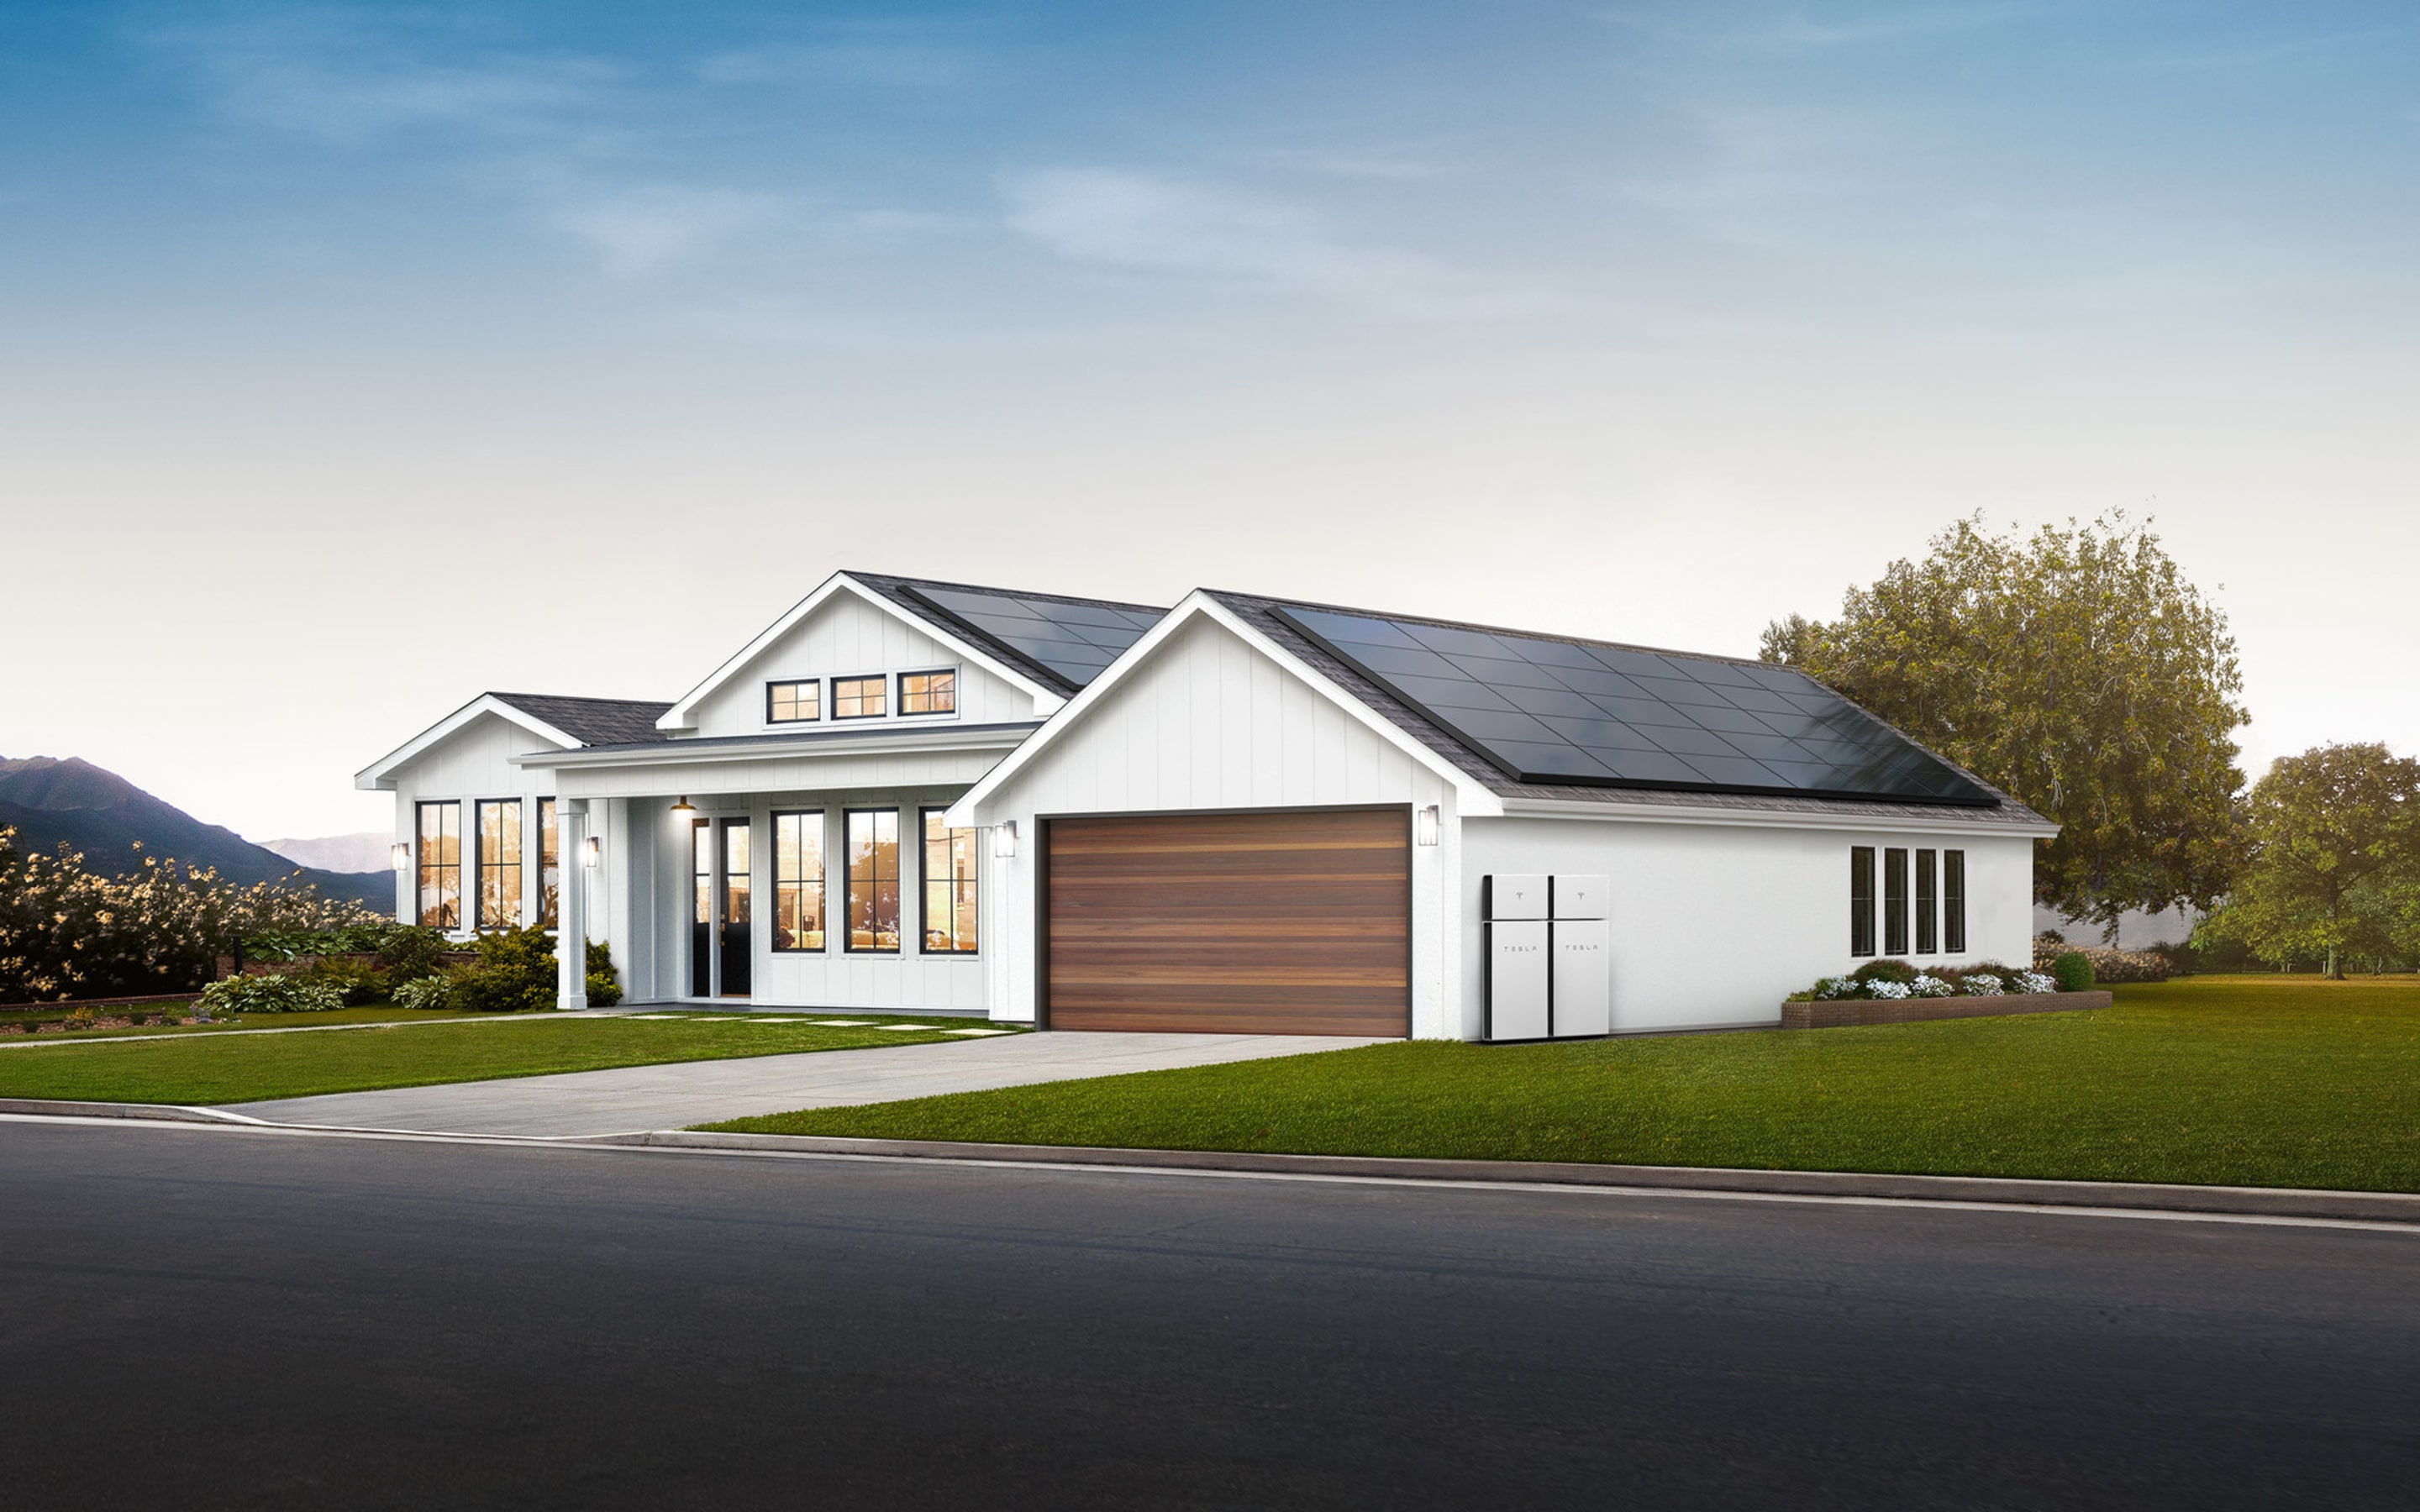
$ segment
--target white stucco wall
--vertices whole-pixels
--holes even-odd
[[[703,700],[696,710],[693,735],[704,737],[832,728],[868,730],[888,724],[949,722],[973,724],[1023,720],[1035,717],[1033,695],[979,666],[895,612],[844,590],[830,596]],[[955,668],[958,674],[955,715],[901,718],[894,709],[882,720],[831,721],[830,679]],[[765,687],[768,682],[806,678],[825,679],[823,719],[814,726],[767,724]],[[895,705],[895,676],[891,686]]]
[[[1481,879],[1491,873],[1590,873],[1609,875],[1615,1032],[1777,1022],[1782,999],[1823,975],[1850,971],[1850,849],[1861,845],[1966,851],[1968,950],[1910,959],[1959,965],[1992,960],[2022,968],[2030,961],[2032,840],[1954,830],[1765,827],[1759,825],[1533,818],[1474,818],[1464,822],[1460,909],[1463,949],[1460,1032],[1474,1039],[1482,1031]]]
[[[1416,1037],[1451,1037],[1460,1031],[1447,1003],[1447,984],[1461,973],[1463,941],[1438,927],[1441,901],[1455,884],[1454,785],[1329,698],[1218,624],[1200,619],[1176,631],[1104,699],[1066,728],[984,807],[984,823],[1013,819],[1021,836],[1015,861],[993,862],[1004,926],[994,933],[1006,944],[990,960],[990,1011],[997,1019],[1031,1020],[1036,1012],[1034,869],[1043,816],[1343,805],[1438,806],[1448,817],[1441,845],[1413,847],[1413,1032]]]

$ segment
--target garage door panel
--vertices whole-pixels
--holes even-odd
[[[1409,853],[1407,814],[1397,810],[1056,819],[1047,828],[1048,1021],[1055,1028],[1402,1035],[1408,1032]]]

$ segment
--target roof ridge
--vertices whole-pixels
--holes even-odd
[[[1772,667],[1778,665],[1758,658],[1604,640],[1591,637],[1491,625],[1259,594],[1205,588],[1201,591],[1221,598],[1249,599],[1270,606],[1347,614],[1364,618],[1392,620],[1482,634],[1495,634],[1741,666]]]
[[[907,577],[899,575],[864,572],[853,569],[841,569],[845,576],[864,581],[901,587],[944,589],[1010,597],[1039,599],[1053,602],[1165,614],[1171,606],[1059,594],[1042,591]]]
[[[660,700],[596,697],[584,695],[570,695],[508,691],[490,689],[486,691],[485,696],[505,699],[541,699],[561,702],[618,704],[633,706],[649,706],[670,708],[672,701]]]

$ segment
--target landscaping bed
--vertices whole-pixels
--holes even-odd
[[[1791,1029],[1862,1026],[2004,1015],[2105,1009],[2113,1006],[2110,991],[2090,991],[1922,998],[1812,1000],[1794,997],[1781,1005],[1781,1027]]]
[[[1503,1046],[1410,1041],[1324,1054],[745,1119],[713,1126],[741,1132],[1032,1144],[1711,1166],[2420,1191],[2420,980],[2241,977],[2119,985],[2111,1009],[1845,1028],[1823,1034],[1746,1033]]]

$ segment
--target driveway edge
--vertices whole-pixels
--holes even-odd
[[[953,1162],[1239,1172],[1277,1175],[1846,1197],[2068,1208],[2094,1208],[2420,1224],[2420,1194],[1834,1172],[1072,1147],[671,1131],[606,1136],[578,1142],[672,1149],[945,1160]]]

